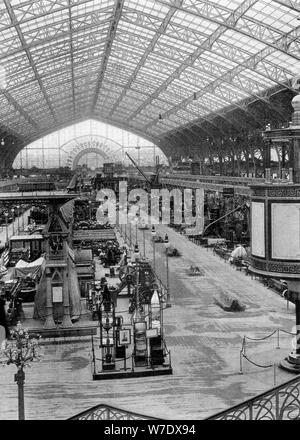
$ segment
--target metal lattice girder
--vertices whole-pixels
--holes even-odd
[[[185,107],[195,99],[194,94],[195,93],[198,100],[207,93],[220,94],[227,103],[234,102],[241,100],[235,90],[238,89],[247,93],[258,99],[268,103],[273,111],[280,112],[276,107],[272,105],[268,98],[267,98],[262,95],[254,94],[253,90],[257,89],[259,83],[243,75],[239,75],[239,73],[243,72],[243,67],[247,67],[248,63],[238,66],[214,81],[199,91],[193,93],[193,94],[177,105],[163,114],[163,117],[168,117],[172,114],[177,112],[180,109]],[[143,128],[147,129],[160,120],[157,117],[153,122]],[[233,86],[231,89],[224,89],[224,82]],[[255,56],[248,60],[249,65],[253,63]],[[257,90],[257,94],[261,91]],[[277,73],[277,68],[275,72],[273,73]]]
[[[24,45],[29,49],[39,49],[42,44],[45,51],[52,47],[57,47],[57,43],[67,45],[68,41],[62,41],[63,37],[68,39],[69,31],[65,21],[63,21],[35,30],[35,29],[25,32],[24,33],[27,43]],[[104,12],[103,10],[87,14],[83,14],[72,21],[72,33],[80,39],[80,33],[84,39],[84,37],[88,38],[92,35],[93,42],[96,36],[103,31],[103,27],[111,22],[111,8],[106,8]],[[5,45],[1,45],[0,50],[0,59],[4,59],[8,56],[16,55],[25,49],[19,44],[17,34],[14,37],[7,41]],[[40,51],[38,55],[43,56],[44,52]],[[83,34],[86,30],[89,34]],[[86,45],[86,49],[90,48]]]
[[[300,12],[300,8],[299,1],[297,0],[274,0],[275,2],[281,5],[289,8],[297,12]]]
[[[166,89],[174,80],[174,79],[179,77],[186,68],[184,64],[181,64],[179,68],[176,69],[174,73],[167,78],[156,90],[150,98],[149,98],[141,105],[131,114],[129,116],[127,120],[135,118],[146,106],[150,104],[152,100],[158,97],[162,91]],[[211,48],[223,33],[227,30],[227,26],[219,26],[194,52],[187,58],[186,63],[193,64],[200,56],[203,53],[208,49],[206,48]],[[251,57],[247,62],[252,67],[256,64],[267,55],[266,51],[270,50],[268,48],[260,52],[260,54]],[[230,17],[235,17],[236,20],[238,12],[241,16],[249,7],[250,3],[251,2],[247,1],[242,4],[238,10],[232,13]],[[244,61],[243,65],[236,68],[239,72],[248,67]],[[274,73],[278,74],[279,67]],[[256,1],[252,0],[252,4],[256,3]],[[232,72],[230,76],[233,76]]]
[[[9,15],[12,23],[14,23],[15,30],[17,31],[21,44],[25,51],[32,69],[39,84],[41,90],[47,103],[54,120],[56,122],[56,118],[54,110],[44,87],[41,81],[39,73],[37,70],[32,58],[31,54],[27,48],[26,47],[26,42],[24,39],[24,37],[20,27],[18,23],[17,25],[17,20],[14,12],[8,0],[3,0],[7,9]]]
[[[129,118],[132,119],[157,97],[163,90],[167,88],[170,83],[181,75],[185,68],[182,64],[154,93],[151,98],[149,98],[131,114]],[[200,55],[202,53],[206,51],[208,46],[210,49],[218,39],[221,34],[225,32],[226,28],[225,26],[220,26],[201,46],[197,48],[193,55],[189,57],[189,61],[192,65]],[[270,50],[270,48],[266,48],[258,54],[256,54],[246,61],[248,62],[244,62],[227,75],[231,77],[229,77],[229,81],[232,81],[232,78],[239,73],[249,66],[253,67],[258,65],[259,61],[265,58]],[[282,82],[287,79],[286,74],[279,67],[275,68],[275,66],[272,71],[268,70],[264,73],[270,77],[271,73],[278,81],[278,78],[282,79]],[[249,1],[245,2],[245,6],[249,7]],[[211,88],[213,92],[215,84],[211,84]],[[193,95],[188,100],[189,103],[193,98]],[[241,11],[245,12],[245,9],[241,7]],[[236,13],[232,13],[233,16],[236,17]],[[167,117],[170,113],[168,111],[166,115]],[[294,34],[294,30],[290,33]],[[255,3],[255,0],[251,3]],[[287,39],[284,37],[285,41]],[[185,102],[183,105],[187,104]],[[282,78],[282,74],[284,77]],[[219,82],[222,80],[218,80]]]
[[[0,3],[0,57],[7,73],[6,98],[0,92],[0,117],[6,126],[31,139],[58,126],[57,121],[66,125],[83,118],[100,116],[115,124],[121,124],[125,128],[143,133],[148,128],[147,136],[157,140],[163,133],[188,127],[191,138],[197,135],[198,127],[207,131],[216,129],[219,121],[223,127],[236,126],[228,114],[234,107],[246,113],[245,127],[249,124],[258,125],[257,117],[246,105],[257,100],[269,105],[271,112],[282,112],[270,103],[268,89],[277,85],[286,89],[297,68],[292,63],[299,58],[299,28],[296,21],[299,10],[299,1],[287,0],[232,0],[184,0],[180,1],[158,0],[128,0],[124,2],[113,0],[6,0]],[[163,121],[155,125],[159,113],[163,115]],[[194,103],[194,92],[198,99]]]
[[[216,72],[215,74],[213,70],[218,71],[219,66],[216,64],[207,62],[203,62],[202,63],[200,59],[200,63],[197,67],[197,72],[193,68],[193,72],[188,75],[186,71],[182,73],[181,79],[183,79],[186,84],[190,84],[195,87],[198,85],[199,79],[196,74],[198,72],[200,73],[206,72],[217,77]],[[262,89],[262,85],[256,80],[251,79],[244,75],[239,76],[241,77],[232,77],[232,85],[244,92],[251,93],[252,91],[256,91],[256,93],[260,93]],[[256,95],[258,99],[265,99],[257,95]],[[170,102],[171,93],[169,98],[168,96],[168,102]],[[172,89],[172,96],[174,96],[174,92]],[[276,66],[272,66],[272,68],[276,68]],[[116,106],[119,101],[114,105]],[[165,58],[167,56],[164,54]],[[162,99],[160,94],[161,101]],[[154,64],[154,68],[156,67]]]
[[[92,114],[96,104],[104,76],[110,54],[111,54],[112,46],[117,29],[118,23],[121,17],[123,5],[125,0],[116,0],[114,9],[113,14],[113,18],[109,30],[108,38],[103,56],[102,62],[99,70],[99,74],[96,83],[95,91],[91,106],[90,113]]]
[[[23,136],[19,133],[13,129],[7,126],[2,123],[0,123],[0,132],[8,133],[6,134],[11,135],[16,139],[16,141],[20,143],[23,142]]]
[[[12,104],[16,111],[20,113],[29,124],[31,124],[34,129],[38,131],[39,130],[39,126],[36,121],[33,120],[29,114],[25,111],[23,109],[16,100],[12,97],[10,93],[5,90],[1,90],[2,93],[10,104]]]
[[[163,21],[158,28],[156,33],[150,42],[143,55],[137,64],[131,76],[115,104],[108,116],[111,116],[119,105],[122,100],[126,94],[131,85],[134,81],[136,79],[137,75],[141,68],[145,63],[149,55],[153,50],[154,47],[157,43],[162,34],[164,33],[168,25],[176,10],[173,6],[168,12]],[[177,2],[178,7],[182,4],[182,0]]]
[[[187,27],[179,24],[170,22],[165,32],[167,36],[195,46],[199,46],[199,44],[207,39],[207,34],[196,29]],[[242,47],[234,45],[225,41],[220,41],[216,40],[213,46],[213,51],[217,50],[220,55],[228,59],[238,62],[248,57],[251,53]],[[152,30],[153,22],[151,21],[149,25],[146,21],[147,16],[141,12],[137,13],[132,10],[130,14],[128,10],[126,14],[125,12],[123,19],[132,24]],[[184,50],[181,55],[181,52],[170,46],[162,55],[169,57],[172,49],[172,55],[176,58],[176,54],[179,54],[179,60],[188,66],[193,65],[190,60],[183,59]],[[266,61],[266,66],[270,65],[270,67],[276,67],[276,64]],[[298,46],[299,42],[295,41],[292,35],[291,39]],[[279,36],[285,37],[285,33],[284,35],[280,31]],[[164,44],[160,44],[160,48],[163,50]],[[207,46],[207,50],[211,50],[211,48]],[[299,53],[296,47],[295,52]],[[151,17],[153,21],[156,18]]]
[[[245,13],[259,0],[244,0],[240,6],[234,12],[220,4],[211,1],[201,0],[184,0],[183,4],[176,8],[186,13],[193,14],[213,22],[217,24],[233,30],[256,40],[272,48],[285,53],[289,51],[289,46],[295,40],[299,38],[299,29],[296,29],[288,36],[279,30],[251,17],[244,17]],[[171,0],[157,0],[162,4],[171,7],[174,2]],[[298,60],[300,59],[299,54],[289,53]]]
[[[68,0],[68,4],[69,22],[69,41],[70,55],[71,61],[70,65],[72,81],[72,90],[73,110],[74,117],[76,112],[75,107],[75,87],[74,66],[74,61],[73,34],[72,16],[71,7],[71,0]]]

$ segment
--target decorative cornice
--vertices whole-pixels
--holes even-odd
[[[251,259],[251,269],[256,270],[260,272],[265,272],[265,275],[268,275],[268,273],[272,276],[279,276],[285,278],[286,276],[300,278],[300,262],[285,262],[279,261],[281,262],[270,261],[258,259],[252,256]]]

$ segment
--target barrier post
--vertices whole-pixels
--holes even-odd
[[[243,374],[243,370],[242,359],[243,354],[241,349],[240,351],[240,370],[239,374]]]
[[[279,335],[280,329],[278,329],[277,332],[277,347],[275,348],[280,349],[280,344]]]
[[[96,374],[96,370],[95,359],[94,344],[93,338],[93,334],[91,335],[92,337],[92,349],[93,361],[94,375]]]

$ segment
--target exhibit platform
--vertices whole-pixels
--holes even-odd
[[[165,366],[156,366],[153,368],[149,367],[137,367],[135,366],[133,371],[130,367],[125,370],[124,369],[116,370],[112,370],[96,372],[93,373],[93,380],[101,380],[131,378],[143,377],[165,375],[169,375],[173,374],[173,368],[167,365]]]
[[[99,326],[98,321],[92,321],[91,312],[86,307],[86,303],[85,299],[81,299],[81,314],[79,318],[76,322],[73,322],[71,327],[65,328],[62,327],[60,321],[57,322],[55,328],[44,328],[44,321],[39,319],[33,319],[34,303],[25,303],[22,305],[23,311],[22,315],[19,320],[26,329],[32,334],[40,335],[42,339],[41,342],[42,344],[44,339],[51,339],[55,343],[64,343],[69,341],[74,342],[75,339],[86,337],[90,337],[97,334],[97,330]]]

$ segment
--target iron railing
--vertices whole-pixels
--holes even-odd
[[[117,408],[104,404],[99,404],[68,419],[71,420],[159,420],[155,418],[121,409]]]
[[[230,408],[206,418],[206,420],[300,420],[300,375],[297,375],[296,377],[282,384]],[[132,412],[104,404],[99,404],[68,419],[71,420],[160,420],[156,418]]]
[[[207,418],[206,420],[300,420],[300,375],[297,375],[296,377],[259,395],[245,401],[228,409]]]

